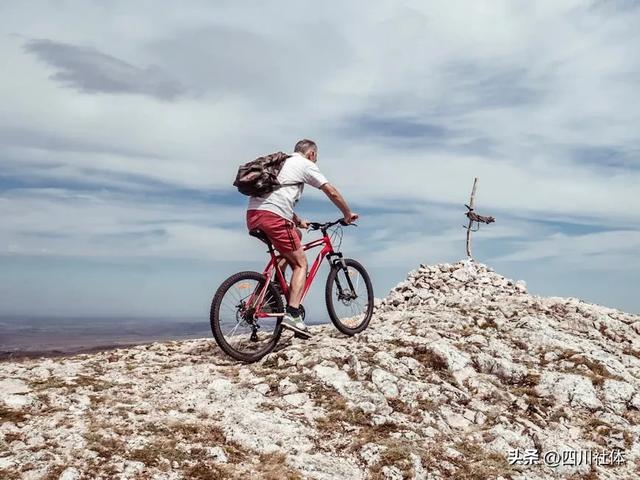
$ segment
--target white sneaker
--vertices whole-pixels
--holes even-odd
[[[284,313],[286,314],[282,318],[282,327],[292,330],[296,335],[301,337],[307,339],[311,337],[311,333],[306,325],[300,316],[295,317],[288,313]]]

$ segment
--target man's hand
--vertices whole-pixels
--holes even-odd
[[[351,212],[348,213],[350,214],[345,215],[343,219],[345,223],[350,224],[356,221],[359,217],[359,215],[355,213]]]
[[[295,226],[299,228],[306,229],[308,228],[309,222],[306,220],[301,219],[294,211],[293,217],[293,221]]]

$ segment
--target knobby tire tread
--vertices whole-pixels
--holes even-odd
[[[210,316],[210,324],[214,338],[222,350],[228,355],[237,360],[248,363],[256,362],[269,353],[274,349],[281,335],[281,328],[278,326],[275,331],[272,339],[264,349],[260,350],[256,353],[250,354],[233,349],[226,341],[220,328],[219,319],[220,306],[223,298],[231,286],[242,280],[254,280],[258,282],[262,282],[266,281],[265,276],[260,273],[253,271],[244,271],[235,274],[226,279],[220,286],[216,292],[211,303]],[[285,308],[281,296],[272,285],[269,285],[267,295],[271,294],[275,299],[278,312],[284,312]]]
[[[373,289],[370,278],[364,266],[354,259],[344,259],[345,263],[348,267],[352,267],[360,273],[365,282],[368,299],[368,305],[366,317],[357,328],[350,328],[342,324],[335,311],[333,302],[338,300],[332,296],[334,280],[338,272],[342,270],[341,264],[332,266],[328,276],[325,291],[325,297],[326,305],[330,318],[334,325],[338,330],[346,335],[352,336],[365,330],[368,326],[373,314],[374,302],[374,298]]]

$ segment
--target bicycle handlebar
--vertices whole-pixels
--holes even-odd
[[[340,224],[343,226],[358,226],[354,223],[348,224],[342,218],[332,222],[321,223],[315,222],[309,222],[308,230],[325,230],[335,225]]]

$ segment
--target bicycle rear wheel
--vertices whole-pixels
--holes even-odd
[[[372,285],[368,274],[363,266],[354,259],[344,259],[346,267],[339,264],[333,265],[326,282],[325,297],[328,312],[331,319],[338,330],[347,335],[353,335],[361,332],[366,329],[372,317],[374,302],[374,295]]]
[[[274,349],[281,334],[280,317],[270,317],[256,318],[256,310],[266,313],[283,313],[285,309],[282,297],[270,283],[267,287],[262,306],[255,304],[267,278],[257,272],[245,271],[233,275],[223,282],[213,297],[210,314],[210,320],[213,336],[223,351],[235,359],[245,362],[255,362]]]

